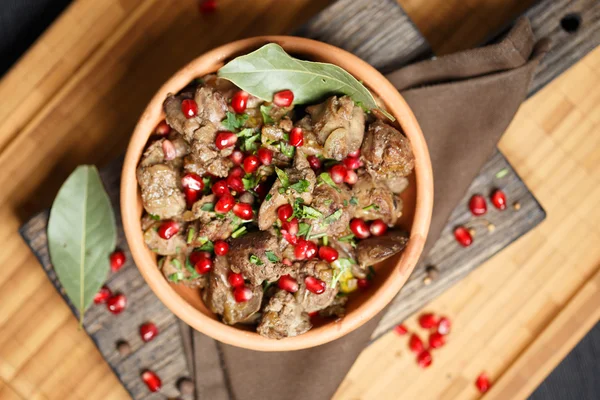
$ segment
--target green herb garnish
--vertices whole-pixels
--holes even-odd
[[[285,142],[281,142],[279,143],[280,147],[280,150],[283,154],[289,158],[293,158],[295,151],[295,147]]]
[[[318,219],[323,217],[323,214],[317,210],[309,206],[304,205],[302,211],[302,216],[303,218],[312,219]]]
[[[275,254],[274,252],[267,250],[265,253],[267,257],[267,259],[271,262],[276,263],[274,262],[279,262],[280,260]]]
[[[330,224],[340,219],[343,213],[342,209],[338,209],[333,213],[326,217],[323,222],[326,224]]]
[[[151,219],[155,221],[159,221],[160,219],[160,217],[158,215],[148,214]]]
[[[186,243],[189,244],[193,241],[193,238],[195,234],[195,229],[192,227],[190,227],[187,233]]]
[[[309,181],[305,179],[302,179],[297,182],[289,186],[291,188],[295,190],[296,192],[301,193],[307,192],[310,185]]]
[[[214,211],[214,203],[206,203],[201,206],[201,210],[204,211],[210,212]]]
[[[368,211],[368,210],[372,210],[379,211],[380,207],[376,204],[370,204],[370,205],[363,208],[363,210]]]
[[[304,236],[308,233],[311,226],[312,225],[306,224],[308,223],[301,222],[299,225],[298,236]]]
[[[246,174],[244,178],[242,178],[243,186],[244,184],[244,189],[248,190],[252,189],[257,186],[258,183],[260,179],[261,178],[257,176],[252,174]]]
[[[213,252],[214,248],[214,244],[212,241],[208,240],[207,241],[203,243],[201,247],[199,249],[200,251],[204,251]]]
[[[238,238],[242,236],[246,233],[247,233],[247,229],[246,226],[242,226],[233,232],[231,235],[232,238]]]
[[[183,272],[178,272],[171,274],[167,277],[170,282],[177,283],[184,279],[183,275]]]
[[[358,199],[356,197],[352,196],[350,199],[349,203],[352,205],[358,205]]]
[[[351,233],[351,234],[344,236],[339,238],[338,241],[343,242],[348,242],[352,241],[355,237],[355,235]]]
[[[226,118],[221,123],[226,129],[233,132],[243,127],[243,126],[248,119],[249,118],[248,114],[238,114],[227,111]]]
[[[275,167],[275,170],[278,177],[284,189],[288,187],[289,185],[289,178],[286,172],[277,167]]]
[[[356,264],[354,260],[346,258],[340,258],[331,264],[334,269],[334,275],[331,282],[331,288],[335,288],[341,277],[348,271],[349,271],[353,264]]]
[[[265,200],[266,201],[270,201],[272,197],[272,196],[270,193],[266,195]]]
[[[509,169],[507,168],[506,168],[499,170],[495,175],[495,177],[498,179],[500,179],[504,177],[509,174]]]
[[[249,260],[251,263],[259,266],[264,264],[260,259],[259,257],[253,254],[252,253],[249,257]]]
[[[260,112],[261,112],[264,124],[271,124],[275,121],[271,118],[270,114],[271,108],[272,110],[273,105],[266,106],[261,104],[260,108]]]
[[[338,192],[342,192],[341,191],[337,185],[332,179],[329,173],[328,172],[324,172],[319,175],[319,180],[325,183],[333,188]]]
[[[173,259],[172,258],[171,263],[178,271],[182,271],[182,266],[179,260],[177,259]]]

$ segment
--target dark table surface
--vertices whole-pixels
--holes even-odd
[[[565,400],[600,399],[600,323],[598,323],[570,353],[536,390],[529,398],[537,400],[556,399]],[[37,38],[69,4],[71,0],[0,0],[0,76],[4,75],[26,50],[34,43]]]

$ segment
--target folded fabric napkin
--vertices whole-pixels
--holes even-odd
[[[488,160],[500,138],[527,94],[527,90],[539,61],[550,48],[547,39],[535,43],[529,20],[522,17],[500,43],[417,63],[391,73],[387,77],[401,92],[419,121],[429,147],[433,167],[435,192],[433,218],[425,251],[426,253],[438,237],[452,211],[484,163]],[[262,353],[222,344],[194,330],[186,346],[193,349],[193,367],[198,398],[214,400],[229,399],[330,399],[367,342],[384,312],[348,335],[335,341],[315,348],[291,352]]]

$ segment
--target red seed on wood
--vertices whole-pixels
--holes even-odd
[[[112,291],[105,285],[103,286],[102,286],[98,292],[94,297],[94,303],[97,304],[105,303],[110,296],[112,296]]]
[[[451,322],[447,317],[441,317],[438,323],[438,327],[437,330],[440,334],[445,335],[450,334]]]
[[[110,265],[112,272],[116,272],[121,269],[124,264],[126,260],[126,257],[124,252],[120,250],[115,250],[110,256]]]
[[[399,335],[401,336],[406,334],[408,331],[406,327],[402,324],[399,324],[394,327],[394,332]]]
[[[472,244],[473,240],[472,236],[468,229],[463,226],[460,226],[456,228],[455,227],[454,234],[456,240],[461,246],[466,247],[470,246]]]
[[[472,214],[476,216],[480,216],[485,214],[487,211],[487,205],[485,197],[480,194],[476,194],[471,197],[471,198],[469,202],[469,208]]]
[[[437,318],[431,313],[424,313],[426,314],[422,314],[419,318],[419,323],[421,327],[425,329],[429,329],[433,328],[437,326],[438,322]]]
[[[149,322],[140,326],[140,335],[142,339],[144,342],[148,342],[158,335],[158,329],[154,323],[150,322]]]
[[[120,313],[126,308],[127,302],[125,295],[121,294],[117,294],[108,298],[106,302],[108,310],[112,313],[114,314],[118,314]]]
[[[434,349],[442,347],[445,343],[445,337],[438,332],[434,332],[430,334],[429,339],[429,346]]]
[[[491,386],[491,384],[489,378],[485,372],[484,372],[480,374],[476,380],[475,384],[478,390],[482,393],[484,393],[488,391]]]
[[[413,333],[410,338],[409,341],[409,346],[410,350],[416,353],[420,353],[424,350],[424,346],[422,341],[420,337],[417,334]]]
[[[498,189],[493,192],[491,196],[491,201],[492,203],[497,209],[501,210],[505,210],[507,206],[507,201],[505,193],[501,190]]]
[[[153,371],[147,370],[142,373],[141,377],[143,381],[151,392],[156,392],[160,390],[162,385],[162,383],[160,379]]]
[[[429,367],[432,363],[432,357],[429,351],[425,350],[424,349],[417,357],[417,363],[421,368],[425,368]]]

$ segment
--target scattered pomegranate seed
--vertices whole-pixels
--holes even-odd
[[[330,263],[336,260],[337,260],[339,255],[337,250],[329,246],[321,246],[319,249],[318,254],[321,259]]]
[[[97,304],[105,303],[106,302],[108,298],[112,296],[112,291],[105,285],[103,286],[102,286],[98,292],[94,297],[94,303]]]
[[[196,262],[194,266],[196,271],[200,274],[205,274],[211,271],[213,266],[213,262],[212,259],[208,258],[201,258]]]
[[[498,209],[501,210],[505,210],[507,206],[507,201],[505,193],[501,190],[497,189],[492,193],[491,197],[491,201],[494,206]]]
[[[120,250],[115,250],[110,256],[110,265],[112,272],[116,272],[121,269],[121,268],[124,264],[126,260],[126,257],[124,252]]]
[[[487,204],[485,199],[483,195],[478,194],[474,194],[471,198],[469,202],[469,208],[472,214],[476,216],[484,215],[487,211]]]
[[[409,346],[410,350],[416,353],[420,353],[424,350],[424,346],[422,341],[418,335],[414,333],[410,336],[409,342]]]
[[[231,147],[235,145],[237,141],[237,135],[231,132],[225,131],[221,131],[223,132],[219,132],[216,136],[215,143],[216,147],[220,150]]]
[[[306,253],[306,257],[307,259],[311,259],[316,256],[317,252],[318,252],[318,248],[316,244],[310,241],[309,240],[307,247]]]
[[[216,255],[223,256],[227,254],[228,253],[229,247],[228,243],[223,240],[218,240],[214,242],[214,251]]]
[[[316,156],[312,155],[307,157],[307,161],[308,161],[311,168],[311,169],[315,170],[319,170],[320,169],[322,164],[320,159]]]
[[[197,191],[200,191],[204,189],[204,184],[202,179],[203,178],[198,175],[193,173],[187,173],[182,177],[181,181],[183,188],[190,189]]]
[[[261,182],[254,188],[254,192],[258,195],[259,199],[262,200],[265,198],[269,191],[270,187],[268,186],[266,182]]]
[[[225,194],[229,194],[229,192],[228,185],[226,180],[219,180],[213,184],[211,189],[213,193],[217,196],[222,196]]]
[[[145,370],[142,374],[141,377],[143,381],[151,392],[156,392],[160,390],[162,385],[162,383],[159,377],[153,372],[149,370]]]
[[[334,182],[339,184],[343,182],[347,174],[347,170],[345,166],[341,164],[337,164],[332,167],[331,168],[329,172],[331,177]]]
[[[241,177],[230,174],[227,178],[227,185],[233,190],[239,193],[243,192],[244,190],[244,185]]]
[[[418,366],[422,368],[426,368],[430,366],[432,363],[432,357],[430,352],[426,350],[420,352],[417,357],[417,362]]]
[[[282,230],[285,230],[292,235],[297,235],[299,228],[299,224],[298,220],[295,216],[292,220],[282,222]]]
[[[148,342],[158,335],[158,330],[155,324],[151,322],[149,322],[140,326],[140,335],[142,339],[144,342]]]
[[[235,288],[233,293],[234,295],[235,301],[239,303],[244,302],[246,302],[252,299],[253,295],[253,293],[251,289],[247,287],[243,286],[240,286]]]
[[[282,237],[289,243],[293,245],[297,244],[298,240],[298,238],[294,235],[290,234],[290,233],[283,229],[281,231]]]
[[[315,294],[322,294],[326,289],[326,283],[323,281],[317,278],[312,276],[309,276],[305,278],[305,283],[307,290]]]
[[[308,241],[304,239],[298,239],[297,243],[294,249],[294,255],[297,260],[303,260],[307,258],[307,254],[308,246],[309,241]]]
[[[247,101],[249,97],[248,93],[240,90],[236,92],[233,96],[231,101],[231,105],[235,112],[239,114],[244,112],[246,110],[247,106]]]
[[[166,139],[162,142],[162,148],[164,156],[164,160],[168,161],[172,160],[176,158],[176,150],[173,144],[170,140]]]
[[[106,302],[108,310],[112,313],[114,314],[118,314],[120,313],[126,308],[127,302],[126,296],[122,294],[117,294],[108,298]]]
[[[436,327],[438,323],[438,321],[434,314],[430,313],[424,313],[426,314],[422,314],[419,318],[419,323],[422,328],[426,329],[430,329]]]
[[[286,107],[290,106],[293,102],[294,96],[293,92],[290,90],[284,90],[274,94],[273,98],[273,102],[276,106],[281,107]]]
[[[358,176],[356,172],[352,170],[348,170],[346,175],[344,179],[344,182],[350,185],[352,185],[356,184],[358,180]]]
[[[385,234],[388,228],[386,224],[380,219],[375,219],[370,225],[369,230],[372,235],[377,236],[381,236]]]
[[[446,335],[450,333],[451,323],[451,321],[446,317],[441,317],[438,323],[437,330],[441,335]]]
[[[239,287],[244,286],[245,282],[244,281],[243,275],[239,273],[230,272],[228,275],[228,281],[232,287],[236,288]]]
[[[249,155],[244,159],[243,163],[243,167],[246,173],[253,173],[260,166],[260,162],[259,158],[255,155]]]
[[[360,156],[361,152],[360,148],[352,152],[349,152],[348,155],[349,157],[353,157],[358,158]]]
[[[406,327],[402,324],[399,324],[394,327],[394,332],[399,335],[401,336],[406,334],[408,331]]]
[[[443,335],[442,335],[438,332],[434,332],[430,334],[429,339],[429,346],[434,349],[442,347],[445,343],[445,339]]]
[[[369,288],[370,287],[370,283],[368,279],[360,278],[358,279],[357,280],[357,287],[361,290],[365,290]]]
[[[455,228],[454,233],[455,238],[458,243],[463,247],[467,247],[471,245],[473,241],[471,234],[468,229],[463,226],[458,226],[460,227]]]
[[[489,380],[489,378],[485,372],[482,372],[478,377],[475,383],[476,386],[478,390],[482,393],[484,393],[488,391],[491,386],[491,384]]]
[[[233,213],[240,218],[244,220],[251,220],[253,217],[253,210],[251,205],[247,203],[238,203],[233,206]]]
[[[355,170],[359,168],[360,166],[360,162],[359,158],[355,157],[347,157],[342,161],[348,170]]]
[[[355,218],[350,221],[350,228],[353,233],[357,238],[362,239],[368,238],[370,236],[370,232],[369,227],[365,221],[359,218]]]
[[[283,290],[285,290],[291,293],[295,293],[299,288],[299,286],[297,282],[294,278],[289,275],[284,275],[279,278],[278,285],[278,287]]]
[[[174,221],[170,220],[164,222],[159,226],[157,234],[163,239],[168,240],[179,232],[180,228],[178,223]]]
[[[273,156],[273,152],[269,149],[263,147],[258,150],[257,155],[259,159],[261,164],[266,165],[270,165],[272,162]]]
[[[279,207],[278,206],[277,213],[278,217],[281,222],[285,222],[292,216],[293,212],[293,208],[290,204],[286,204]]]
[[[167,136],[171,131],[171,129],[169,125],[163,119],[157,126],[155,130],[155,134],[162,136]]]
[[[189,259],[192,264],[195,265],[199,260],[204,259],[211,259],[212,256],[210,252],[204,251],[194,251],[189,255]]]
[[[242,161],[243,163],[244,153],[239,150],[234,150],[230,156],[229,157],[235,165],[241,165]]]
[[[186,118],[188,119],[192,118],[197,115],[198,110],[198,106],[196,102],[192,99],[186,99],[182,101],[181,105],[181,109]]]
[[[184,189],[184,192],[186,200],[186,204],[188,208],[191,208],[196,201],[198,200],[199,194],[201,192],[191,189]]]
[[[216,203],[214,209],[217,213],[224,214],[225,214],[233,208],[235,204],[235,200],[233,196],[230,194],[223,194]]]
[[[298,127],[294,127],[290,133],[289,140],[290,145],[295,146],[293,147],[298,147],[302,146],[304,142],[304,138],[302,129]]]
[[[286,258],[285,257],[282,261],[283,264],[288,266],[292,266],[292,261],[290,259]]]

